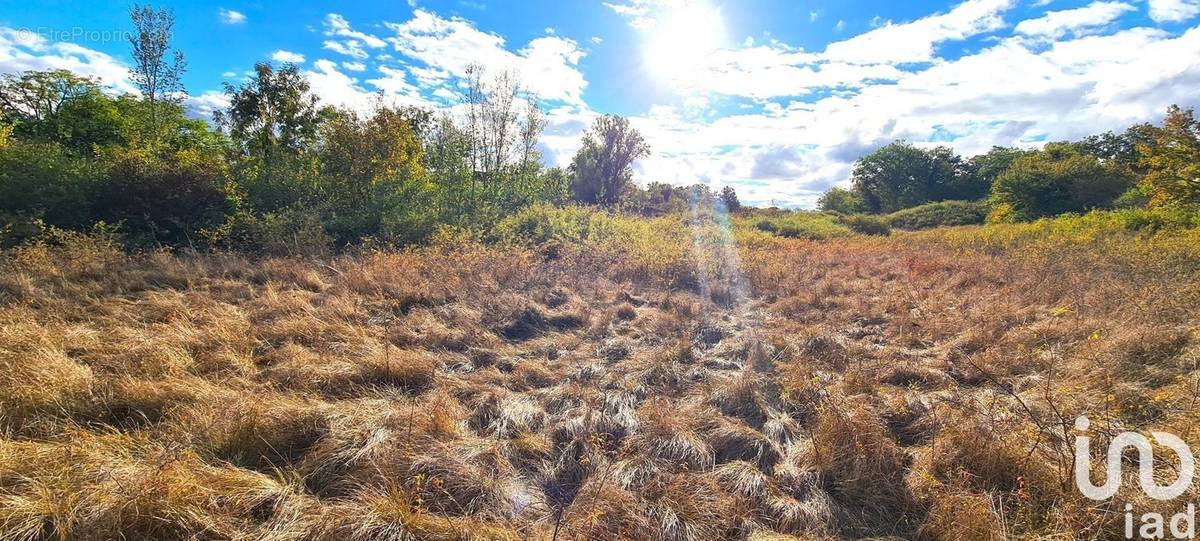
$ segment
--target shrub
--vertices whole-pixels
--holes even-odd
[[[91,161],[72,155],[56,144],[35,144],[16,141],[0,148],[0,213],[29,218],[41,218],[49,225],[68,228],[85,228],[94,221],[93,198],[102,177],[101,170]]]
[[[109,179],[98,195],[97,204],[102,220],[123,224],[123,230],[135,240],[152,244],[189,245],[194,243],[199,232],[217,227],[228,219],[235,206],[226,190],[224,175],[219,162],[198,160],[194,153],[181,153],[165,159],[151,158],[134,155],[122,156],[110,170]]]
[[[757,230],[775,234],[782,237],[812,240],[823,240],[850,236],[852,232],[850,228],[836,221],[834,217],[827,214],[812,212],[785,212],[760,218],[754,225]]]
[[[848,214],[863,212],[867,210],[865,202],[860,194],[854,191],[836,187],[833,187],[823,194],[818,201],[818,207],[820,210]]]
[[[1079,212],[1108,207],[1131,186],[1130,180],[1121,171],[1102,163],[1093,156],[1083,154],[1074,146],[1067,144],[1050,144],[1042,151],[1018,158],[1007,171],[998,177],[992,189],[991,200],[996,209],[990,221],[1024,221],[1071,212]]]
[[[292,255],[321,256],[330,252],[333,240],[325,230],[319,216],[312,211],[288,208],[259,215],[244,211],[237,213],[217,229],[205,232],[210,242],[268,255]]]
[[[987,204],[983,202],[959,201],[942,201],[901,210],[886,216],[887,224],[900,229],[914,230],[945,226],[955,226],[981,224],[985,222],[989,210]]]
[[[499,223],[493,233],[494,239],[513,244],[535,245],[599,239],[612,233],[614,226],[613,216],[605,212],[581,207],[567,207],[557,208],[548,204],[542,204],[525,208]]]
[[[891,227],[881,218],[867,215],[858,214],[841,217],[838,222],[848,227],[853,231],[860,234],[880,236],[886,236],[891,234]]]
[[[772,233],[777,233],[779,229],[777,225],[773,222],[769,220],[764,219],[756,223],[756,228],[761,231]]]

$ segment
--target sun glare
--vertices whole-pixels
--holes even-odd
[[[668,12],[658,19],[649,33],[644,52],[645,65],[652,75],[664,81],[674,83],[686,83],[702,76],[706,62],[711,54],[725,45],[725,26],[719,9],[699,2],[689,2],[682,5],[670,8]]]

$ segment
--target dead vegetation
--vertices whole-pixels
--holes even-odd
[[[1120,430],[1165,429],[1197,445],[1200,347],[1194,308],[1200,299],[1195,246],[1169,239],[1126,239],[1125,249],[1072,243],[984,251],[932,233],[881,240],[855,239],[825,243],[740,237],[740,270],[719,259],[618,250],[603,256],[559,246],[550,257],[532,250],[462,244],[395,253],[369,253],[322,260],[249,260],[231,254],[125,256],[108,246],[85,243],[17,249],[3,256],[0,288],[0,540],[56,539],[653,539],[657,540],[881,538],[976,539],[1095,539],[1119,536],[1120,506],[1083,501],[1070,482],[1070,446],[1075,416],[1089,414],[1099,442]],[[1145,503],[1129,483],[1119,499]]]

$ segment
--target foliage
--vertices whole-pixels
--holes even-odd
[[[422,143],[414,129],[425,116],[420,110],[392,108],[378,105],[371,115],[365,118],[352,111],[345,110],[334,113],[322,124],[320,156],[321,180],[316,192],[320,207],[327,216],[328,229],[339,243],[351,243],[370,236],[410,242],[422,240],[431,230],[431,223],[436,217],[433,210],[433,186],[425,169]]]
[[[963,201],[941,201],[901,210],[886,216],[887,223],[893,227],[909,230],[926,229],[945,226],[971,225],[984,223],[989,212],[989,207],[985,202]]]
[[[527,207],[498,224],[493,234],[496,239],[506,243],[525,245],[550,245],[575,242],[600,240],[612,234],[614,226],[613,216],[606,212],[583,207],[571,206],[558,208],[544,204]]]
[[[720,201],[724,208],[724,210],[730,213],[736,213],[742,211],[742,206],[736,192],[735,188],[727,185],[723,187],[719,195]]]
[[[1159,207],[1180,204],[1200,204],[1200,122],[1195,119],[1193,109],[1184,110],[1172,105],[1162,126],[1148,128],[1151,142],[1137,145],[1142,157],[1141,165],[1146,168],[1147,172],[1142,182],[1148,193],[1151,205]]]
[[[1022,149],[1003,147],[994,147],[986,153],[971,158],[967,163],[978,180],[979,192],[970,197],[964,197],[963,200],[974,200],[986,197],[995,180],[1009,168],[1015,160],[1030,153],[1032,151]]]
[[[838,218],[838,223],[846,226],[855,233],[878,236],[886,236],[891,234],[891,228],[885,219],[880,217],[861,214],[854,214],[852,215],[843,215]]]
[[[134,65],[130,72],[130,78],[141,94],[149,109],[152,125],[158,126],[158,109],[160,104],[177,105],[186,97],[181,78],[186,70],[186,63],[181,52],[175,51],[168,60],[175,19],[172,11],[136,5],[130,7],[129,15],[135,29],[129,38]]]
[[[72,229],[86,229],[95,221],[96,195],[103,178],[103,170],[95,161],[75,155],[56,143],[36,143],[17,140],[0,148],[0,213],[10,217],[39,218],[53,226]]]
[[[333,247],[334,239],[326,232],[320,216],[311,210],[299,209],[282,209],[277,211],[259,214],[243,211],[237,213],[216,229],[209,231],[208,241],[212,244],[258,254],[281,256],[305,256],[314,257],[327,255]]]
[[[258,63],[251,79],[238,88],[227,84],[225,91],[230,101],[229,110],[215,115],[216,122],[228,132],[236,150],[235,171],[252,207],[264,211],[270,211],[311,202],[316,180],[316,165],[309,150],[317,143],[322,119],[327,110],[318,107],[317,97],[311,93],[310,86],[296,66],[287,65],[277,70],[268,63]]]
[[[1044,150],[1017,159],[1007,171],[998,177],[992,189],[991,202],[995,210],[990,218],[994,221],[1022,221],[1072,212],[1078,212],[1108,207],[1132,185],[1126,173],[1111,165],[1101,163],[1097,158],[1082,153],[1072,145],[1051,143]]]
[[[120,224],[123,232],[137,244],[157,244],[195,246],[203,240],[203,232],[223,225],[234,210],[235,203],[228,189],[223,162],[193,149],[162,156],[133,152],[123,152],[113,156],[107,179],[96,195],[96,216],[109,223]]]
[[[5,74],[0,82],[0,118],[12,127],[14,136],[27,141],[57,143],[79,152],[90,152],[93,147],[121,143],[119,112],[113,100],[105,95],[94,80],[76,75],[66,70],[50,71],[28,71],[19,75]]]
[[[785,238],[794,238],[810,240],[823,240],[846,237],[853,233],[849,227],[838,222],[830,215],[812,212],[796,211],[754,215],[748,217],[740,222],[747,225],[752,224],[756,230],[772,233]]]
[[[866,204],[862,196],[855,191],[845,189],[837,187],[832,187],[827,191],[818,199],[817,206],[819,210],[839,213],[844,214],[853,214],[863,212],[867,210]]]
[[[887,213],[933,201],[952,199],[971,199],[986,194],[986,185],[975,176],[964,161],[946,146],[928,150],[919,148],[902,141],[896,141],[859,159],[854,166],[852,180],[855,191],[862,197],[868,211]]]
[[[582,147],[573,158],[570,171],[572,176],[571,191],[575,200],[587,204],[596,204],[608,207],[615,207],[629,191],[633,185],[631,167],[633,162],[649,153],[649,147],[641,136],[631,125],[628,119],[612,115],[605,115],[596,119],[583,138]]]

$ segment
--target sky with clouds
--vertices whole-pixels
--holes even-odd
[[[956,1],[712,0],[435,0],[265,3],[260,0],[185,0],[157,3],[176,12],[176,45],[188,58],[189,108],[200,117],[225,104],[221,82],[238,83],[258,61],[297,64],[325,103],[364,109],[380,92],[390,102],[442,110],[455,104],[465,71],[472,62],[517,73],[527,89],[542,99],[551,116],[542,146],[547,165],[567,165],[590,119],[605,112],[629,116],[651,145],[652,155],[636,164],[637,180],[735,186],[745,202],[810,207],[825,188],[847,182],[854,159],[897,138],[923,145],[949,145],[969,156],[996,146],[1034,146],[1050,140],[1072,139],[1162,117],[1169,105],[1197,106],[1200,93],[1200,0],[960,0]],[[114,91],[129,91],[126,2],[45,0],[31,3],[4,0],[0,15],[0,74],[61,67],[99,78]]]

